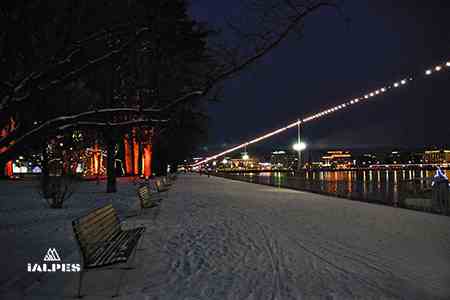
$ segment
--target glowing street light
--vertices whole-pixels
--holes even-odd
[[[300,152],[305,150],[307,146],[306,143],[302,142],[298,143],[296,143],[293,145],[293,149],[296,151]]]
[[[226,158],[222,160],[222,164],[227,164],[228,162],[228,160]]]
[[[244,153],[242,157],[243,160],[249,160],[250,158],[248,154],[246,153]]]
[[[298,158],[297,171],[300,171],[301,169],[302,162],[301,155],[301,151],[305,150],[306,148],[306,144],[303,142],[301,142],[301,123],[299,119],[297,125],[298,129],[297,144],[296,142],[293,146],[293,149],[298,152]]]
[[[301,169],[302,163],[302,159],[301,152],[306,149],[306,145],[305,143],[300,141],[300,139],[299,137],[297,144],[296,142],[293,146],[293,149],[298,152],[298,158],[297,171],[300,171]]]

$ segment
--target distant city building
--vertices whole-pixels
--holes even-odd
[[[353,161],[351,153],[348,151],[329,151],[321,158],[322,166],[324,167],[339,168],[337,169],[351,168],[353,165]]]
[[[255,158],[241,159],[243,158],[239,159],[231,159],[230,162],[230,169],[233,170],[259,170],[260,168],[259,160]]]
[[[298,155],[299,154],[286,151],[274,151],[272,153],[270,161],[272,169],[277,170],[285,170],[292,169],[296,168],[298,159]]]
[[[424,158],[424,162],[427,163],[434,163],[438,164],[445,163],[450,163],[450,150],[446,150],[443,149],[439,150],[431,150],[425,151]]]
[[[305,167],[308,169],[320,169],[322,166],[322,162],[318,161],[320,162],[311,161],[313,162],[309,162],[305,163]]]
[[[386,163],[391,164],[402,164],[407,162],[407,157],[408,155],[399,151],[392,151],[391,153],[387,155],[386,162]]]
[[[409,156],[408,164],[420,164],[424,163],[424,153],[416,152],[411,152]]]
[[[358,157],[358,159],[354,160],[353,164],[356,166],[362,167],[366,167],[375,164],[379,164],[380,162],[376,154],[370,153],[365,153]]]
[[[272,167],[271,163],[264,162],[260,162],[259,165],[259,170],[271,170],[272,168]]]

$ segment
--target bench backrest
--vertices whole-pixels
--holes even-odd
[[[159,192],[158,187],[156,183],[156,180],[152,179],[153,180],[149,180],[148,185],[150,192]]]
[[[142,208],[148,207],[152,205],[151,192],[148,186],[141,186],[138,190],[138,194],[140,202]]]
[[[111,239],[120,229],[120,222],[117,213],[112,204],[108,204],[108,205],[94,210],[84,216],[77,219],[72,222],[74,233],[85,261],[87,261],[91,255],[103,244]]]
[[[156,187],[158,191],[160,191],[164,188],[163,187],[162,183],[160,179],[155,179],[155,180],[154,182]]]

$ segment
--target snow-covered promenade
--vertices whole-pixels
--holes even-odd
[[[147,227],[142,251],[137,252],[135,270],[126,271],[126,280],[119,299],[394,299],[450,299],[450,218],[429,214],[290,190],[252,184],[219,178],[194,175],[181,175],[163,202],[158,217],[154,221],[151,214],[127,219],[128,225],[143,224]],[[2,212],[2,264],[8,264],[8,254],[17,251],[16,260],[41,260],[44,253],[37,249],[33,257],[21,257],[31,251],[19,247],[31,247],[35,244],[45,248],[52,247],[61,248],[63,259],[69,259],[73,262],[79,261],[70,231],[70,220],[86,208],[82,202],[106,197],[94,183],[83,183],[73,201],[69,202],[67,211],[34,209],[49,215],[38,223],[30,225],[28,234],[19,228],[16,233],[12,233],[14,225],[4,221],[20,217],[33,208],[24,205],[23,212],[13,210],[2,202],[9,201],[1,189]],[[78,275],[69,273],[45,275],[42,282],[34,284],[25,291],[26,296],[16,299],[51,299],[74,298]],[[110,299],[118,277],[117,270],[88,272],[85,278],[84,299]],[[128,181],[122,180],[119,185],[120,192],[111,199],[121,212],[127,212],[135,200],[135,187]],[[46,220],[60,220],[61,230],[46,224]],[[18,196],[22,190],[8,190],[8,194],[16,194],[13,201],[27,201]],[[38,227],[52,228],[51,234],[47,234]]]

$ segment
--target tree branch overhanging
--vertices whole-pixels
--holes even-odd
[[[4,96],[0,104],[0,110],[4,113],[13,106],[19,104],[23,104],[25,101],[45,92],[52,90],[77,78],[91,70],[94,69],[103,64],[118,57],[137,42],[142,36],[150,30],[147,26],[139,29],[135,32],[134,36],[117,49],[112,50],[105,54],[94,59],[90,59],[84,64],[66,73],[59,78],[53,79],[46,83],[39,82],[44,76],[43,72],[39,73],[33,72],[21,81],[13,90],[13,94],[11,94]],[[62,66],[70,62],[73,55],[77,54],[80,49],[75,49],[66,57],[54,64],[57,66]],[[26,86],[29,90],[23,91]]]
[[[171,110],[181,105],[195,97],[203,95],[202,91],[194,91],[181,96],[160,109],[148,108],[143,109],[135,108],[110,108],[94,110],[89,111],[69,116],[62,116],[49,120],[38,126],[24,133],[20,134],[20,127],[4,138],[0,139],[0,147],[8,147],[7,151],[0,153],[0,157],[15,149],[20,148],[21,144],[26,143],[36,137],[48,134],[53,128],[57,128],[57,131],[61,131],[71,129],[78,126],[85,128],[90,127],[104,127],[109,125],[113,128],[127,127],[131,124],[139,125],[153,123],[163,123],[168,122],[168,119],[143,118],[136,120],[120,122],[82,121],[84,119],[106,115],[122,113],[137,115],[153,115],[157,117],[165,115],[170,116]]]

